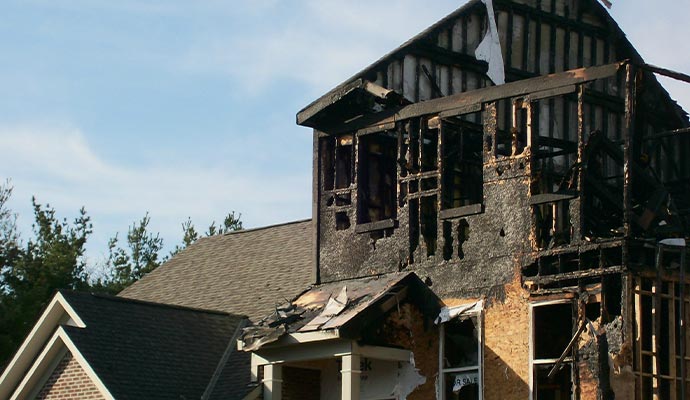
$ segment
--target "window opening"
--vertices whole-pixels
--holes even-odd
[[[352,182],[352,173],[354,164],[353,151],[353,135],[346,135],[337,138],[335,176],[335,189],[342,189],[350,186]]]
[[[512,104],[510,99],[503,99],[496,102],[497,107],[497,112],[496,116],[497,122],[495,144],[495,157],[497,158],[508,157],[512,155],[513,141],[512,126]]]
[[[397,154],[397,135],[389,131],[359,136],[360,148],[358,187],[359,218],[358,223],[369,223],[394,218],[396,210],[396,180],[397,166],[396,162]]]
[[[427,257],[435,254],[438,236],[438,217],[436,196],[421,197],[420,216],[421,233],[425,243]]]
[[[483,130],[482,125],[472,122],[475,118],[469,114],[466,119],[453,118],[443,121],[442,130],[443,134],[442,155],[442,176],[443,188],[442,209],[456,208],[468,205],[481,203],[483,196],[483,167],[482,146]]]
[[[441,380],[443,397],[444,400],[482,400],[482,373],[481,369],[482,352],[481,313],[473,313],[469,315],[462,315],[441,325],[441,364],[440,369],[443,379]]]
[[[441,125],[439,117],[424,117],[411,120],[402,127],[401,146],[401,177],[400,181],[401,191],[405,193],[404,203],[408,205],[410,221],[410,253],[414,254],[421,242],[426,253],[422,255],[428,257],[436,254],[437,250],[439,231],[438,215],[439,211],[439,195],[440,187],[439,164]]]
[[[530,133],[531,127],[530,104],[521,100],[515,100],[513,103],[511,138],[511,155],[515,156],[517,155],[521,155],[528,144],[528,136]]]
[[[532,400],[552,399],[559,400],[570,400],[572,396],[572,367],[573,359],[572,354],[566,356],[560,365],[560,369],[549,379],[549,373],[557,363],[560,357],[567,348],[574,332],[573,319],[573,303],[567,302],[540,304],[533,304],[531,309],[532,319],[532,347],[531,351],[532,377]]]

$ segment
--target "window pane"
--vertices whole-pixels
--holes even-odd
[[[479,400],[479,374],[477,370],[458,373],[446,373],[444,377],[445,379],[445,400]]]
[[[444,329],[445,333],[444,344],[444,362],[443,368],[454,368],[472,366],[478,365],[478,332],[476,324],[477,319],[475,317],[462,320],[455,319],[445,323]]]
[[[534,359],[555,359],[559,358],[567,346],[573,334],[572,307],[571,303],[553,304],[555,305],[538,306],[533,308],[534,328]]]
[[[555,375],[552,379],[548,379],[548,373],[554,365],[543,365],[535,366],[536,372],[535,386],[536,400],[571,400],[572,381],[571,368],[570,364],[563,364],[561,369]]]

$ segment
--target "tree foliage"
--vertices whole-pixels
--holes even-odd
[[[129,227],[124,248],[119,245],[119,239],[117,234],[109,240],[107,266],[110,272],[109,277],[96,283],[99,290],[116,293],[128,286],[156,268],[161,264],[160,253],[163,248],[163,240],[158,233],[154,234],[149,231],[150,218],[148,213],[139,221],[134,223]]]
[[[0,207],[3,215],[0,229],[2,229],[2,262],[0,280],[2,287],[0,294],[0,358],[5,358],[28,332],[40,311],[57,288],[80,290],[89,289],[88,277],[85,271],[84,249],[86,241],[92,230],[90,219],[83,208],[72,222],[57,219],[54,208],[47,204],[43,206],[32,198],[34,215],[33,236],[24,243],[20,242],[14,222],[14,215],[5,207],[12,189],[5,185],[0,190],[2,197]]]
[[[95,292],[117,293],[156,268],[170,257],[198,240],[200,236],[190,218],[182,224],[183,238],[169,256],[162,256],[163,240],[158,233],[152,233],[149,226],[151,219],[147,211],[142,219],[129,226],[125,239],[120,241],[118,233],[109,240],[105,277],[95,279],[89,275],[84,254],[86,242],[93,231],[91,221],[84,208],[80,209],[76,218],[72,221],[57,218],[55,209],[48,204],[42,205],[36,199],[32,199],[34,218],[32,234],[26,241],[22,240],[16,226],[16,215],[7,206],[12,193],[12,185],[8,181],[0,185],[0,366],[19,345],[33,325],[41,310],[48,302],[57,289],[87,290]],[[211,224],[204,235],[209,236],[242,229],[241,216],[231,212],[225,218],[222,225]]]
[[[241,213],[236,216],[234,210],[226,215],[221,226],[217,227],[215,221],[213,221],[206,232],[206,236],[210,236],[222,234],[243,229],[241,218]]]

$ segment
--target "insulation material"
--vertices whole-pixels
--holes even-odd
[[[497,85],[505,83],[505,74],[503,57],[501,47],[493,5],[493,0],[481,0],[486,4],[488,16],[489,27],[484,38],[475,51],[475,58],[486,61],[489,65],[487,76]]]
[[[446,307],[442,308],[438,316],[435,320],[435,324],[444,323],[459,316],[465,315],[476,314],[482,311],[483,307],[483,301],[477,301],[477,302],[451,307]]]
[[[426,378],[420,374],[420,370],[416,368],[414,357],[411,355],[409,363],[400,363],[399,366],[397,383],[392,394],[398,399],[406,399],[408,395],[412,393],[416,388],[426,383]]]

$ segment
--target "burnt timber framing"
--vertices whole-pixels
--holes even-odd
[[[545,326],[538,315],[550,315],[549,304],[572,309],[570,330],[553,333],[565,337],[565,343],[546,343],[548,336],[529,329],[530,346],[555,346],[548,358],[529,351],[529,372],[519,375],[530,398],[539,398],[544,390],[564,391],[576,398],[685,398],[687,380],[685,319],[687,283],[684,250],[669,264],[660,263],[656,253],[674,253],[659,243],[667,238],[687,238],[690,219],[690,129],[688,117],[656,80],[655,74],[689,82],[690,76],[645,63],[598,1],[550,0],[493,0],[494,16],[481,1],[471,1],[298,112],[297,123],[314,129],[313,221],[317,246],[314,256],[316,282],[325,284],[406,271],[416,272],[444,302],[481,297],[491,309],[486,318],[502,315],[516,287],[529,306],[520,312],[531,326]],[[474,55],[491,22],[498,26],[506,81],[495,86],[488,76],[489,65]],[[548,389],[554,376],[563,387]],[[532,305],[547,307],[532,315]],[[486,335],[501,335],[487,328]]]
[[[669,370],[670,360],[685,360],[687,343],[672,348],[673,352],[663,356],[643,344],[640,335],[648,321],[640,322],[640,298],[653,292],[643,290],[644,271],[658,265],[648,249],[658,238],[685,236],[688,219],[687,209],[690,171],[680,154],[689,150],[688,125],[671,107],[666,112],[667,123],[663,124],[642,106],[645,91],[655,90],[657,84],[650,74],[661,69],[626,61],[537,77],[406,105],[395,105],[379,112],[315,131],[316,164],[319,252],[319,275],[323,282],[409,269],[426,275],[441,296],[500,296],[500,285],[509,282],[514,264],[521,270],[522,286],[535,299],[574,295],[581,298],[573,316],[580,335],[589,316],[583,310],[602,316],[607,326],[604,330],[621,355],[632,348],[636,355],[630,367],[634,369],[637,397],[682,398],[687,388],[678,382],[687,382],[687,365]],[[450,125],[481,134],[483,196],[476,202],[451,208],[444,207],[444,146],[449,139]],[[394,213],[381,220],[362,223],[359,199],[367,188],[358,187],[361,173],[362,139],[379,135],[396,148],[397,158],[393,178],[397,183]],[[536,119],[541,103],[571,104],[574,129],[570,137],[553,137]],[[323,151],[333,151],[344,143],[347,147],[347,185],[324,185],[325,169],[342,174]],[[681,304],[671,309],[672,324],[666,328],[685,338],[682,297],[688,289],[681,283],[663,294]],[[470,243],[470,238],[486,243],[511,235],[511,243],[503,255]],[[564,169],[547,182],[544,160],[561,164],[566,159]],[[447,268],[459,268],[465,272],[463,281],[449,277]],[[495,200],[496,195],[513,197],[511,206]],[[648,369],[647,355],[665,366]],[[499,264],[512,253],[507,265],[492,270],[488,263]],[[505,219],[517,220],[523,226],[518,233]],[[613,94],[601,93],[600,88],[621,85]],[[346,251],[331,246],[331,234],[339,245],[349,244]],[[331,263],[335,260],[348,262],[348,270]],[[361,258],[357,258],[357,242],[364,244]],[[433,163],[424,168],[424,158],[431,154]],[[583,352],[569,344],[567,353]],[[603,390],[610,390],[611,382],[603,381]],[[679,271],[686,269],[684,255]],[[486,275],[475,275],[474,271],[484,270]],[[335,232],[328,225],[339,226]]]

